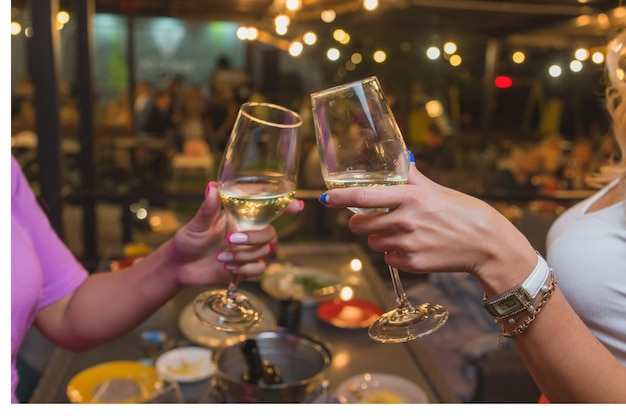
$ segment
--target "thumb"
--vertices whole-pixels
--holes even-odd
[[[193,232],[204,232],[214,225],[221,213],[221,201],[219,196],[216,182],[212,181],[207,186],[205,194],[205,198],[202,204],[192,220],[187,223],[187,229]]]

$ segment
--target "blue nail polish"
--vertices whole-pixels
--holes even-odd
[[[321,195],[320,196],[318,200],[321,204],[325,205],[328,204],[328,195],[329,194],[325,193]]]
[[[415,162],[415,158],[413,153],[410,150],[408,151],[410,163],[414,164]]]

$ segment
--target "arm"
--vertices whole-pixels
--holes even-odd
[[[185,286],[217,285],[226,284],[228,280],[228,270],[233,270],[245,276],[255,276],[264,272],[265,264],[263,258],[271,252],[272,242],[276,239],[274,227],[269,226],[259,230],[243,232],[248,242],[228,246],[225,239],[228,226],[228,218],[220,209],[220,201],[216,187],[211,187],[204,202],[193,219],[177,232],[175,236],[135,265],[122,270],[91,275],[79,288],[62,299],[40,310],[36,318],[36,324],[47,337],[57,344],[69,349],[78,350],[86,349],[119,336],[138,325]],[[299,201],[293,200],[288,211],[295,212],[301,208]],[[228,260],[225,264],[220,260]]]
[[[391,207],[390,212],[358,215],[351,217],[350,228],[355,234],[368,236],[368,244],[375,251],[386,252],[385,262],[401,270],[419,273],[455,271],[469,272],[477,278],[488,296],[502,293],[524,281],[534,268],[537,260],[534,250],[525,237],[507,220],[488,204],[472,197],[433,183],[412,167],[408,185],[374,188],[354,188],[331,190],[327,192],[327,207]],[[516,346],[535,381],[551,402],[626,402],[626,369],[595,337],[575,313],[558,288],[526,332],[514,338]]]

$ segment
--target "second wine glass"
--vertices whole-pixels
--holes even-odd
[[[219,168],[218,177],[218,187],[224,210],[229,214],[240,231],[259,229],[267,225],[284,212],[295,194],[297,181],[300,141],[299,136],[302,120],[299,114],[281,106],[269,103],[255,103],[249,102],[241,106]],[[231,332],[244,332],[251,329],[261,321],[261,314],[244,293],[238,290],[239,277],[231,273],[231,280],[227,289],[218,289],[205,292],[196,297],[193,304],[196,315],[202,322],[219,330]]]
[[[407,148],[391,110],[384,96],[377,77],[371,77],[355,82],[346,84],[311,94],[314,122],[323,178],[328,188],[389,186],[407,183],[410,163]],[[409,301],[402,286],[397,268],[389,267],[397,304],[396,308],[385,313],[371,325],[368,332],[371,338],[383,342],[406,342],[439,329],[447,321],[448,313],[441,305],[425,303],[414,307]],[[353,213],[386,212],[387,208],[349,208]]]

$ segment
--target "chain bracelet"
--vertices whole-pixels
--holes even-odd
[[[503,343],[503,338],[512,338],[523,333],[530,325],[535,319],[537,315],[542,309],[556,288],[557,284],[557,280],[555,276],[551,270],[550,275],[550,283],[548,289],[544,293],[540,301],[531,314],[525,318],[525,320],[514,329],[510,331],[505,331],[504,325],[501,326],[500,341],[500,347]]]

